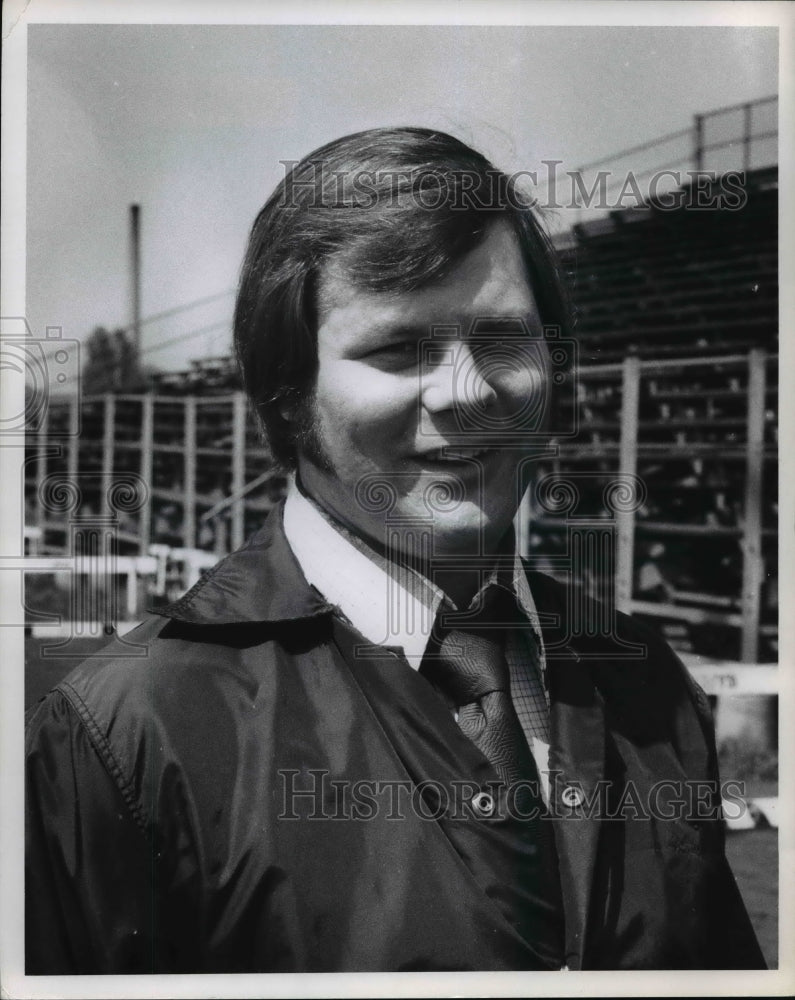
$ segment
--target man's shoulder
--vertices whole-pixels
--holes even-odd
[[[652,626],[632,615],[619,610],[611,596],[603,597],[593,595],[579,582],[564,582],[547,574],[533,570],[524,559],[524,568],[537,611],[550,627],[554,625],[581,636],[585,645],[589,641],[603,639],[616,640],[620,647],[624,638],[643,646],[656,655],[672,662],[679,662],[678,658],[660,633]],[[645,654],[639,651],[639,658],[645,658]]]
[[[330,607],[305,583],[284,540],[279,509],[273,510],[263,526],[238,549],[217,562],[190,590],[176,601],[151,613],[138,627],[121,637],[114,635],[106,645],[80,663],[46,697],[64,699],[84,721],[107,731],[120,719],[132,727],[139,719],[178,716],[187,703],[213,705],[233,688],[257,686],[258,681],[252,672],[267,673],[274,638],[290,650],[298,633],[304,646],[320,635]],[[256,657],[245,651],[257,647]]]
[[[151,614],[136,628],[122,636],[115,636],[103,647],[85,658],[60,680],[28,713],[29,720],[47,703],[66,702],[88,730],[107,733],[121,727],[129,729],[145,721],[178,716],[187,701],[200,699],[211,683],[209,674],[226,678],[235,664],[235,649],[201,634],[206,631]]]
[[[151,614],[137,627],[123,636],[115,636],[103,647],[85,658],[55,686],[45,699],[64,698],[81,719],[106,731],[121,717],[150,716],[154,710],[167,708],[172,696],[180,697],[179,688],[196,681],[205,661],[201,654],[201,645],[173,635],[175,626],[170,619]]]
[[[707,700],[679,657],[660,633],[651,625],[617,609],[614,601],[602,600],[587,593],[579,586],[558,580],[529,568],[525,561],[525,569],[539,618],[545,645],[552,648],[550,660],[575,658],[590,665],[596,682],[604,694],[624,702],[631,694],[643,701],[659,698],[666,702],[683,699],[696,704],[700,712],[709,712]]]
[[[256,732],[258,741],[267,744],[279,700],[301,683],[296,640],[258,624],[209,626],[154,616],[79,664],[27,713],[27,754],[54,754],[68,760],[70,747],[90,745],[121,789],[127,789],[139,805],[145,800],[143,785],[167,771],[198,776],[215,767],[218,760],[230,758],[245,732]],[[304,647],[309,643],[305,633],[300,637]]]

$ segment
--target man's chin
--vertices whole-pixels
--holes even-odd
[[[496,551],[502,538],[510,528],[512,523],[512,515],[490,516],[476,505],[464,502],[451,511],[433,511],[427,521],[432,533],[432,551],[435,556],[463,554],[480,555]]]

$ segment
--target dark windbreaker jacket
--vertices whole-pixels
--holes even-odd
[[[285,539],[278,508],[247,545],[218,564],[188,595],[79,667],[33,709],[28,720],[26,927],[27,973],[481,970],[549,968],[522,916],[526,893],[516,846],[519,819],[503,814],[489,820],[441,812],[414,793],[461,780],[485,787],[498,778],[425,680],[395,650],[373,649],[306,582]],[[761,968],[765,965],[725,857],[714,743],[707,701],[668,646],[622,615],[612,636],[592,637],[570,633],[566,589],[539,573],[527,574],[544,629],[551,708],[552,817],[565,912],[564,963],[571,969]]]

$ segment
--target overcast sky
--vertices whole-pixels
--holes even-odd
[[[64,337],[84,338],[95,325],[117,326],[129,323],[128,205],[135,200],[142,205],[142,309],[145,317],[218,294],[218,300],[143,327],[145,359],[165,368],[183,367],[191,357],[226,353],[237,272],[253,218],[283,172],[279,160],[299,158],[323,142],[361,128],[389,124],[417,124],[444,128],[473,143],[505,169],[535,169],[541,159],[560,159],[568,169],[690,125],[693,114],[777,93],[777,30],[773,28],[647,27],[213,26],[32,25],[28,33],[28,225],[27,316],[36,335],[48,325],[63,326]]]

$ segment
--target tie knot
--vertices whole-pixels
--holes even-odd
[[[509,674],[504,652],[505,630],[510,624],[510,611],[516,605],[513,596],[502,588],[493,585],[484,594],[480,605],[471,611],[461,614],[440,609],[423,662],[422,669],[426,677],[444,690],[459,706],[479,700],[489,693],[497,691],[509,692]]]

